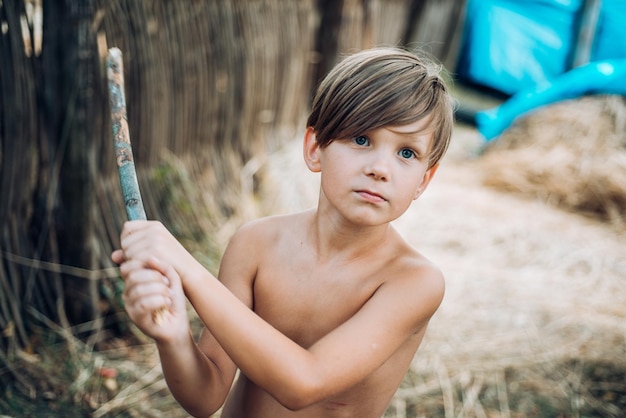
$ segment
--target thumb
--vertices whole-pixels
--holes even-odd
[[[174,268],[169,264],[155,257],[151,257],[147,262],[146,267],[156,270],[166,279],[166,283],[170,290],[172,305],[169,307],[176,313],[186,313],[186,300],[182,285],[181,278]]]
[[[118,265],[123,263],[125,260],[124,254],[122,250],[120,249],[116,249],[118,250],[113,251],[111,255],[111,260]]]

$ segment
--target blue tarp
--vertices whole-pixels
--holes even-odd
[[[509,94],[547,81],[567,70],[575,38],[577,14],[582,5],[582,0],[468,0],[463,47],[457,70],[460,78]]]
[[[591,59],[593,61],[626,58],[626,0],[603,0],[598,23],[596,30]]]

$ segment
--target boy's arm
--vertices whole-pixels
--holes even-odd
[[[274,328],[252,311],[252,291],[259,255],[269,243],[261,227],[243,227],[232,239],[223,257],[218,281],[187,253],[180,250],[181,246],[170,238],[161,224],[137,221],[126,225],[122,245],[129,258],[141,260],[155,256],[170,263],[183,278],[183,284],[186,295],[207,327],[223,349],[245,375],[290,409],[300,409],[349,389],[377,370],[411,336],[423,330],[441,302],[444,290],[443,278],[439,270],[427,264],[404,265],[388,274],[394,279],[386,281],[354,316],[308,348],[303,348]]]
[[[237,367],[209,330],[205,327],[201,336],[194,354],[196,361],[188,361],[182,357],[177,346],[159,347],[159,351],[168,386],[180,404],[194,416],[207,416],[216,411],[222,405],[228,394],[233,382]],[[245,310],[251,311],[253,302],[252,287],[255,271],[254,263],[237,263],[230,267],[236,270],[235,275],[240,280],[233,280],[226,284],[229,294],[235,298],[238,304],[243,304]],[[187,275],[205,275],[212,281],[216,281],[213,275],[197,262],[188,259],[186,268],[181,270]],[[163,274],[168,277],[173,274],[175,280],[179,279],[176,272],[163,270]],[[196,381],[189,381],[188,376],[195,376],[200,378]],[[194,414],[192,408],[200,406],[199,413]],[[206,302],[198,303],[211,303],[208,297]],[[220,275],[224,266],[222,261]],[[209,367],[201,367],[204,363]],[[169,373],[165,373],[166,367]]]
[[[155,340],[162,366],[164,376],[173,395],[181,405],[193,416],[207,416],[218,410],[222,405],[231,386],[237,367],[208,331],[203,332],[197,345],[190,332],[185,299],[180,278],[172,266],[154,257],[150,257],[144,261],[126,258],[122,251],[118,250],[112,256],[114,262],[121,264],[120,270],[125,282],[124,295],[125,306],[129,316],[144,333]],[[158,321],[153,318],[153,311],[166,303],[169,312]]]
[[[172,394],[182,407],[193,416],[209,416],[215,412],[222,406],[230,388],[237,368],[219,345],[208,333],[203,333],[197,346],[190,334],[186,342],[161,344],[157,342],[158,349],[165,379]]]
[[[220,344],[246,376],[270,393],[282,404],[291,409],[300,409],[342,392],[357,384],[376,370],[411,336],[423,330],[441,302],[444,290],[444,282],[440,271],[433,266],[421,263],[389,273],[395,278],[382,285],[370,299],[353,317],[308,348],[303,348],[288,338],[257,315],[228,290],[240,287],[252,291],[254,275],[245,269],[259,264],[255,259],[262,250],[261,245],[270,245],[264,240],[258,239],[247,228],[243,228],[232,239],[223,257],[219,283],[207,275],[197,274],[187,276],[193,279],[184,282],[185,293],[198,313]]]

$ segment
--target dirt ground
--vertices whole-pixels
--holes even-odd
[[[544,202],[497,191],[484,185],[483,179],[491,174],[481,168],[479,154],[483,141],[473,127],[458,125],[451,147],[428,190],[395,225],[410,243],[442,267],[447,281],[446,296],[430,327],[411,369],[387,413],[388,417],[427,416],[471,416],[500,417],[517,416],[622,416],[626,407],[626,234],[598,221],[548,205]],[[307,171],[302,160],[299,141],[294,141],[269,158],[269,180],[276,190],[269,196],[266,210],[273,213],[288,212],[314,206],[317,196],[318,178]]]

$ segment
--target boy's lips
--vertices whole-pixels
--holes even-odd
[[[374,203],[378,203],[385,202],[386,200],[383,196],[373,191],[367,190],[356,190],[356,192],[360,197],[369,202]]]

